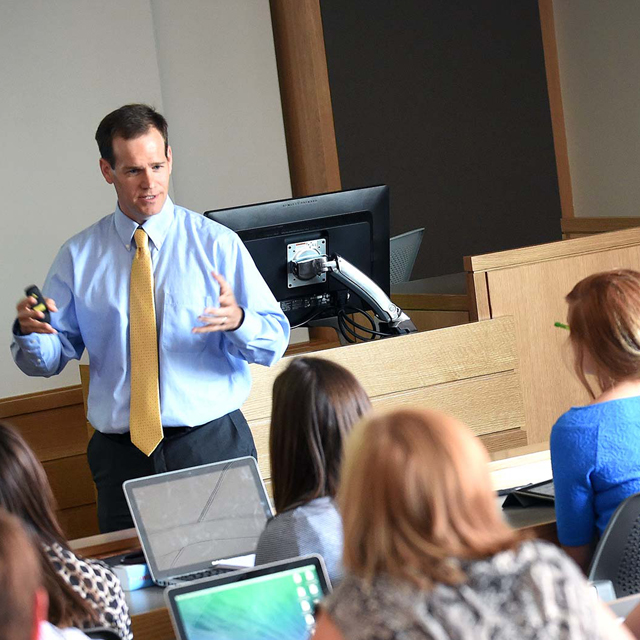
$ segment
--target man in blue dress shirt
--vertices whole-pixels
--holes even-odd
[[[116,188],[117,209],[65,243],[58,254],[44,283],[43,294],[51,313],[51,324],[43,323],[43,313],[32,308],[34,298],[25,298],[18,304],[11,348],[15,362],[28,375],[47,377],[59,373],[71,359],[79,359],[86,347],[90,361],[89,420],[96,430],[88,446],[88,459],[97,487],[100,528],[104,532],[133,526],[121,487],[125,479],[256,453],[251,432],[239,409],[250,392],[249,362],[270,365],[280,358],[290,339],[288,322],[241,241],[233,231],[173,203],[167,194],[173,159],[164,117],[146,105],[135,104],[122,107],[104,118],[95,134],[101,154],[100,168],[105,180]],[[130,381],[129,326],[129,281],[135,248],[134,233],[140,225],[148,235],[154,279],[158,353],[160,409],[164,438],[149,457],[132,445],[129,430]]]

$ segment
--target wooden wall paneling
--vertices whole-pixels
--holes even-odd
[[[336,362],[357,373],[360,382],[371,397],[483,375],[511,370],[517,366],[517,356],[513,334],[513,321],[508,318],[501,318],[499,323],[475,323],[344,347],[323,351],[321,357]],[[251,364],[253,383],[251,395],[242,407],[247,420],[270,416],[271,387],[276,376],[287,366],[289,359],[285,358],[269,369]]]
[[[521,446],[527,443],[522,398],[520,386],[513,321],[510,317],[491,321],[465,325],[322,351],[319,356],[344,366],[355,374],[377,407],[409,405],[439,408],[459,417],[481,436],[489,449]],[[291,358],[285,358],[269,369],[251,364],[253,383],[252,392],[242,408],[256,439],[260,468],[264,478],[270,478],[268,465],[268,435],[271,405],[271,392],[274,379],[288,364]]]
[[[566,322],[566,295],[578,281],[592,273],[622,267],[640,269],[640,228],[621,231],[534,247],[471,258],[465,262],[477,269],[487,269],[472,275],[486,277],[491,300],[490,313],[493,318],[509,315],[514,316],[527,428],[530,443],[547,442],[551,428],[557,418],[572,406],[587,403],[588,396],[573,373],[572,356],[567,343],[568,332],[553,326],[556,321]]]
[[[490,303],[486,275],[485,273],[471,273],[471,267],[467,267],[465,257],[465,267],[468,271],[467,276],[467,284],[469,312],[470,321],[473,322],[480,320],[485,320],[491,317]]]
[[[516,428],[495,433],[478,436],[490,453],[501,452],[505,450],[526,446],[528,442],[528,435],[526,430]]]
[[[85,414],[80,385],[0,400],[0,418],[8,422],[18,429],[43,465],[49,479],[58,508],[57,514],[65,534],[70,538],[93,535],[98,532],[94,487],[86,458],[87,436]]]
[[[561,227],[563,234],[566,238],[570,238],[586,236],[605,232],[616,231],[640,226],[640,217],[609,217],[607,218],[577,218],[563,219],[561,222]]]
[[[567,141],[562,99],[557,47],[553,8],[553,0],[538,0],[547,83],[558,178],[558,183],[562,214],[562,218],[574,218],[574,210]]]
[[[421,332],[434,330],[469,323],[469,311],[441,311],[409,310],[403,308],[415,326],[417,330]]]
[[[394,293],[392,290],[391,300],[403,310],[422,310],[445,311],[464,311],[468,312],[469,306],[468,296],[460,294],[406,293]]]
[[[521,404],[512,402],[521,393],[517,373],[512,370],[504,372],[471,378],[395,393],[380,395],[371,399],[375,408],[384,410],[402,406],[428,408],[439,410],[455,416],[469,426],[476,435],[485,435],[514,428],[525,429],[525,422]]]
[[[57,496],[57,507],[61,510],[68,508],[90,504],[95,502],[94,486],[92,476],[87,461],[86,452],[78,455],[56,460],[46,461],[43,465],[55,496]]]
[[[271,12],[286,139],[293,197],[341,190],[341,184],[325,49],[321,12],[319,0],[270,0]]]
[[[57,511],[57,517],[67,538],[72,539],[79,537],[85,537],[95,535],[99,532],[97,512],[97,506],[95,502],[91,504],[79,506]]]
[[[157,640],[175,640],[175,634],[172,625],[168,609],[164,608],[144,613],[138,614],[132,617],[131,629],[133,633],[133,638],[143,638]]]
[[[7,416],[6,420],[16,427],[20,432],[41,462],[53,460],[86,452],[86,434],[84,412],[81,403],[74,406],[67,406],[14,416]]]
[[[82,402],[80,386],[73,386],[58,389],[28,394],[7,398],[0,399],[0,420],[13,416],[69,406],[77,405]]]
[[[600,253],[625,247],[632,247],[640,244],[640,229],[635,228],[602,234],[596,236],[574,239],[561,242],[557,242],[494,253],[468,257],[464,258],[465,270],[479,276],[479,272],[513,268],[524,265],[554,260],[561,258]]]

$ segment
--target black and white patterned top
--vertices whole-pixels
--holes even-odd
[[[515,551],[500,552],[487,560],[460,563],[469,579],[464,584],[456,586],[437,585],[432,591],[423,591],[413,585],[386,577],[377,578],[370,587],[354,575],[347,575],[337,589],[324,601],[323,606],[346,640],[600,640],[610,636],[601,628],[595,605],[595,598],[577,566],[555,546],[539,541],[523,542]]]
[[[123,640],[132,640],[131,623],[128,609],[120,582],[107,565],[97,560],[82,560],[70,551],[62,548],[59,544],[55,543],[51,546],[44,546],[45,550],[55,569],[72,588],[85,599],[91,602],[99,617],[98,623],[91,621],[75,623],[82,628],[89,628],[98,626],[111,627],[118,633]]]
[[[329,497],[322,497],[311,501],[297,508],[281,512],[269,521],[258,542],[256,552],[256,565],[287,559],[314,553],[323,557],[332,585],[336,587],[343,575],[342,563],[343,537],[341,517],[336,507],[334,500]]]

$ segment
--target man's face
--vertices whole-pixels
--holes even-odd
[[[114,185],[117,195],[119,206],[123,213],[133,220],[141,224],[150,217],[160,212],[167,198],[169,182],[172,165],[172,155],[170,146],[165,157],[164,140],[160,132],[152,127],[144,135],[128,140],[118,136],[113,139],[113,148],[115,159],[115,168],[111,168],[110,164],[104,159],[100,159],[101,172],[108,183]]]

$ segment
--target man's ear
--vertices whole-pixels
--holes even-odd
[[[168,162],[169,172],[171,175],[172,167],[172,151],[171,146],[168,146],[166,155]]]
[[[31,638],[34,640],[38,640],[40,637],[40,625],[48,620],[48,616],[49,600],[47,591],[42,587],[36,591],[35,597],[33,629]]]
[[[108,184],[113,184],[114,182],[112,174],[113,171],[108,161],[103,158],[100,158],[99,163],[100,169],[102,174],[104,178]]]

